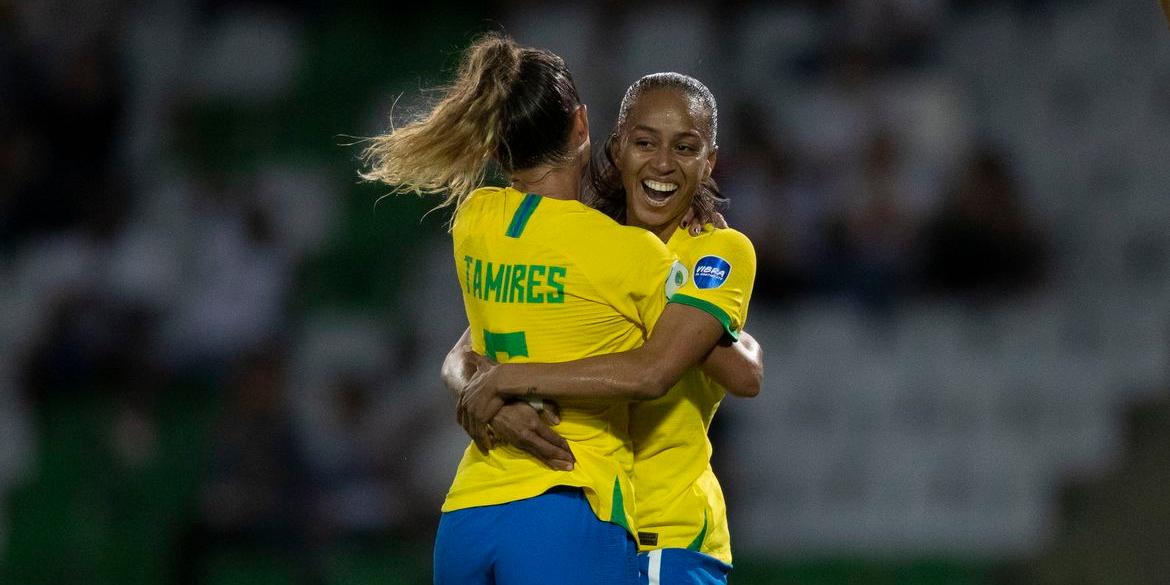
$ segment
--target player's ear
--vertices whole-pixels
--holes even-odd
[[[703,173],[702,180],[707,180],[713,172],[717,160],[718,146],[712,147],[707,157]]]
[[[615,131],[608,138],[604,147],[609,158],[613,162],[615,167],[621,170],[621,148],[623,147],[624,141],[621,135]]]
[[[570,136],[570,152],[575,152],[577,159],[583,165],[587,165],[589,161],[591,148],[588,125],[587,109],[585,105],[581,103],[573,114],[573,124]]]
[[[573,134],[576,140],[576,144],[587,141],[589,136],[589,127],[587,111],[587,106],[584,104],[580,104],[574,114],[573,130]]]

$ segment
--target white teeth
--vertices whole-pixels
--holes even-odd
[[[670,192],[676,190],[679,185],[672,183],[666,183],[647,179],[642,182],[647,187],[655,191]]]

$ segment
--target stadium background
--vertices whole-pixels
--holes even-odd
[[[1170,575],[1170,405],[1167,401],[1170,311],[1170,39],[1156,2],[922,0],[678,3],[390,3],[48,0],[0,4],[0,583],[404,584],[429,582],[430,545],[441,501],[463,444],[449,397],[436,383],[439,360],[463,327],[442,215],[413,197],[373,202],[384,190],[357,182],[353,139],[383,130],[392,104],[405,116],[451,74],[460,49],[478,32],[501,28],[524,42],[564,55],[590,108],[595,145],[610,127],[622,90],[642,73],[678,69],[710,85],[722,106],[718,178],[733,202],[726,216],[757,245],[760,272],[748,327],[766,347],[766,389],[753,401],[727,400],[714,425],[715,464],[728,494],[740,584],[1156,583]]]

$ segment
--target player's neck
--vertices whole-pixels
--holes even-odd
[[[547,165],[543,165],[517,172],[512,175],[512,187],[521,192],[532,193],[546,197],[565,200],[578,200],[580,191],[580,172],[573,166],[554,167]]]
[[[657,236],[663,243],[669,243],[669,241],[676,231],[681,218],[677,218],[669,222],[659,225],[649,225],[642,222],[629,210],[627,210],[627,216],[626,225],[641,228],[651,232]]]

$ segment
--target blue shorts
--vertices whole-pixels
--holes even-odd
[[[699,552],[680,548],[665,548],[638,554],[640,585],[727,585],[732,567],[716,558]]]
[[[444,513],[441,518],[435,543],[433,584],[438,585],[544,585],[550,583],[570,585],[636,585],[638,581],[637,551],[633,538],[619,525],[599,520],[590,507],[582,491],[577,488],[555,488],[539,496],[498,505],[474,507]]]

